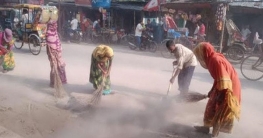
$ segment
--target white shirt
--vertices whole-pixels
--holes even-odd
[[[78,27],[78,20],[77,19],[73,19],[71,22],[71,28],[72,30],[76,30]]]
[[[27,23],[31,23],[32,22],[30,18],[29,20],[29,15],[27,14],[23,14],[21,18],[23,19],[21,19],[22,21],[22,28],[25,28],[25,24]]]
[[[242,31],[241,31],[243,39],[246,40],[248,35],[252,33],[251,32],[248,28],[246,29],[242,29]]]
[[[200,27],[198,26],[197,26],[194,32],[194,35],[197,35],[199,31]]]
[[[135,36],[140,36],[141,38],[142,33],[141,29],[143,29],[142,25],[139,23],[136,28],[135,32]]]
[[[99,21],[94,21],[93,26],[93,28],[95,28],[98,22]]]
[[[197,61],[196,57],[192,51],[186,47],[181,44],[176,44],[175,46],[177,50],[175,50],[174,55],[178,62],[177,68],[179,69],[183,69],[183,68],[191,66],[195,66],[197,65]]]

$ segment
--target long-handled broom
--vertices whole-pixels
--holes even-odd
[[[188,93],[183,96],[183,97],[179,97],[180,99],[182,98],[183,101],[188,102],[197,102],[207,98],[209,97],[207,95],[196,92],[188,92]],[[168,97],[169,93],[171,89],[172,83],[170,83],[169,86],[166,96],[162,98],[162,100],[166,100]],[[175,66],[173,66],[174,68],[173,73],[176,69]]]
[[[106,76],[104,76],[103,75],[102,82],[98,88],[99,89],[97,89],[93,92],[92,97],[89,103],[89,106],[94,106],[98,105],[101,100],[103,90],[104,90]]]
[[[56,98],[65,98],[63,97],[67,96],[67,94],[64,89],[63,86],[62,82],[60,78],[60,76],[58,72],[58,62],[55,57],[51,51],[50,47],[48,46],[47,46],[49,53],[51,57],[53,66],[52,71],[53,73],[54,71],[54,87],[56,91],[54,94]]]

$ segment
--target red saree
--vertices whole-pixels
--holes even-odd
[[[204,42],[200,44],[194,51],[203,67],[207,68],[214,80],[214,84],[209,94],[209,100],[207,104],[204,116],[204,126],[213,127],[213,136],[217,136],[219,132],[231,133],[233,126],[234,118],[239,119],[240,113],[241,91],[241,85],[237,74],[235,70],[229,62],[225,58],[223,55],[215,52],[213,46],[209,43]]]

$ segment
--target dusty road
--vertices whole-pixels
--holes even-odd
[[[53,94],[54,90],[49,87],[49,74],[50,68],[45,49],[43,49],[41,54],[37,56],[33,56],[29,51],[28,47],[26,46],[20,50],[15,49],[16,67],[14,71],[4,74],[0,73],[0,138],[97,138],[160,138],[164,137],[193,138],[204,138],[209,137],[194,132],[192,125],[202,124],[202,118],[206,102],[206,100],[193,104],[189,104],[177,103],[173,101],[167,102],[161,102],[161,97],[165,95],[171,75],[172,68],[171,64],[172,60],[161,58],[157,52],[156,54],[146,52],[132,51],[125,47],[118,46],[114,47],[115,54],[111,76],[112,84],[112,88],[116,93],[113,95],[103,96],[101,106],[95,110],[76,113],[56,107],[56,103]],[[262,80],[257,82],[251,82],[245,79],[240,75],[240,79],[242,83],[242,113],[241,120],[235,124],[233,134],[229,135],[221,133],[220,138],[258,138],[263,137],[263,110],[263,89]],[[89,96],[93,90],[92,85],[88,83],[90,62],[91,53],[96,45],[78,44],[63,44],[63,56],[67,64],[66,69],[68,80],[65,90],[70,94],[75,94]],[[198,66],[195,72],[191,87],[190,89],[198,92],[205,93],[209,91],[212,84],[212,80],[207,71]],[[170,94],[172,96],[178,94],[176,82]],[[237,72],[241,73],[237,64]]]

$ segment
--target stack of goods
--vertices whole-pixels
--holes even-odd
[[[39,17],[40,17],[38,22],[45,24],[49,22],[50,21],[52,22],[56,22],[58,19],[58,9],[54,6],[41,6],[42,11],[38,14],[40,14]]]
[[[224,9],[224,4],[219,4],[217,8],[216,17],[216,22],[217,30],[221,31],[222,29],[223,23]]]

